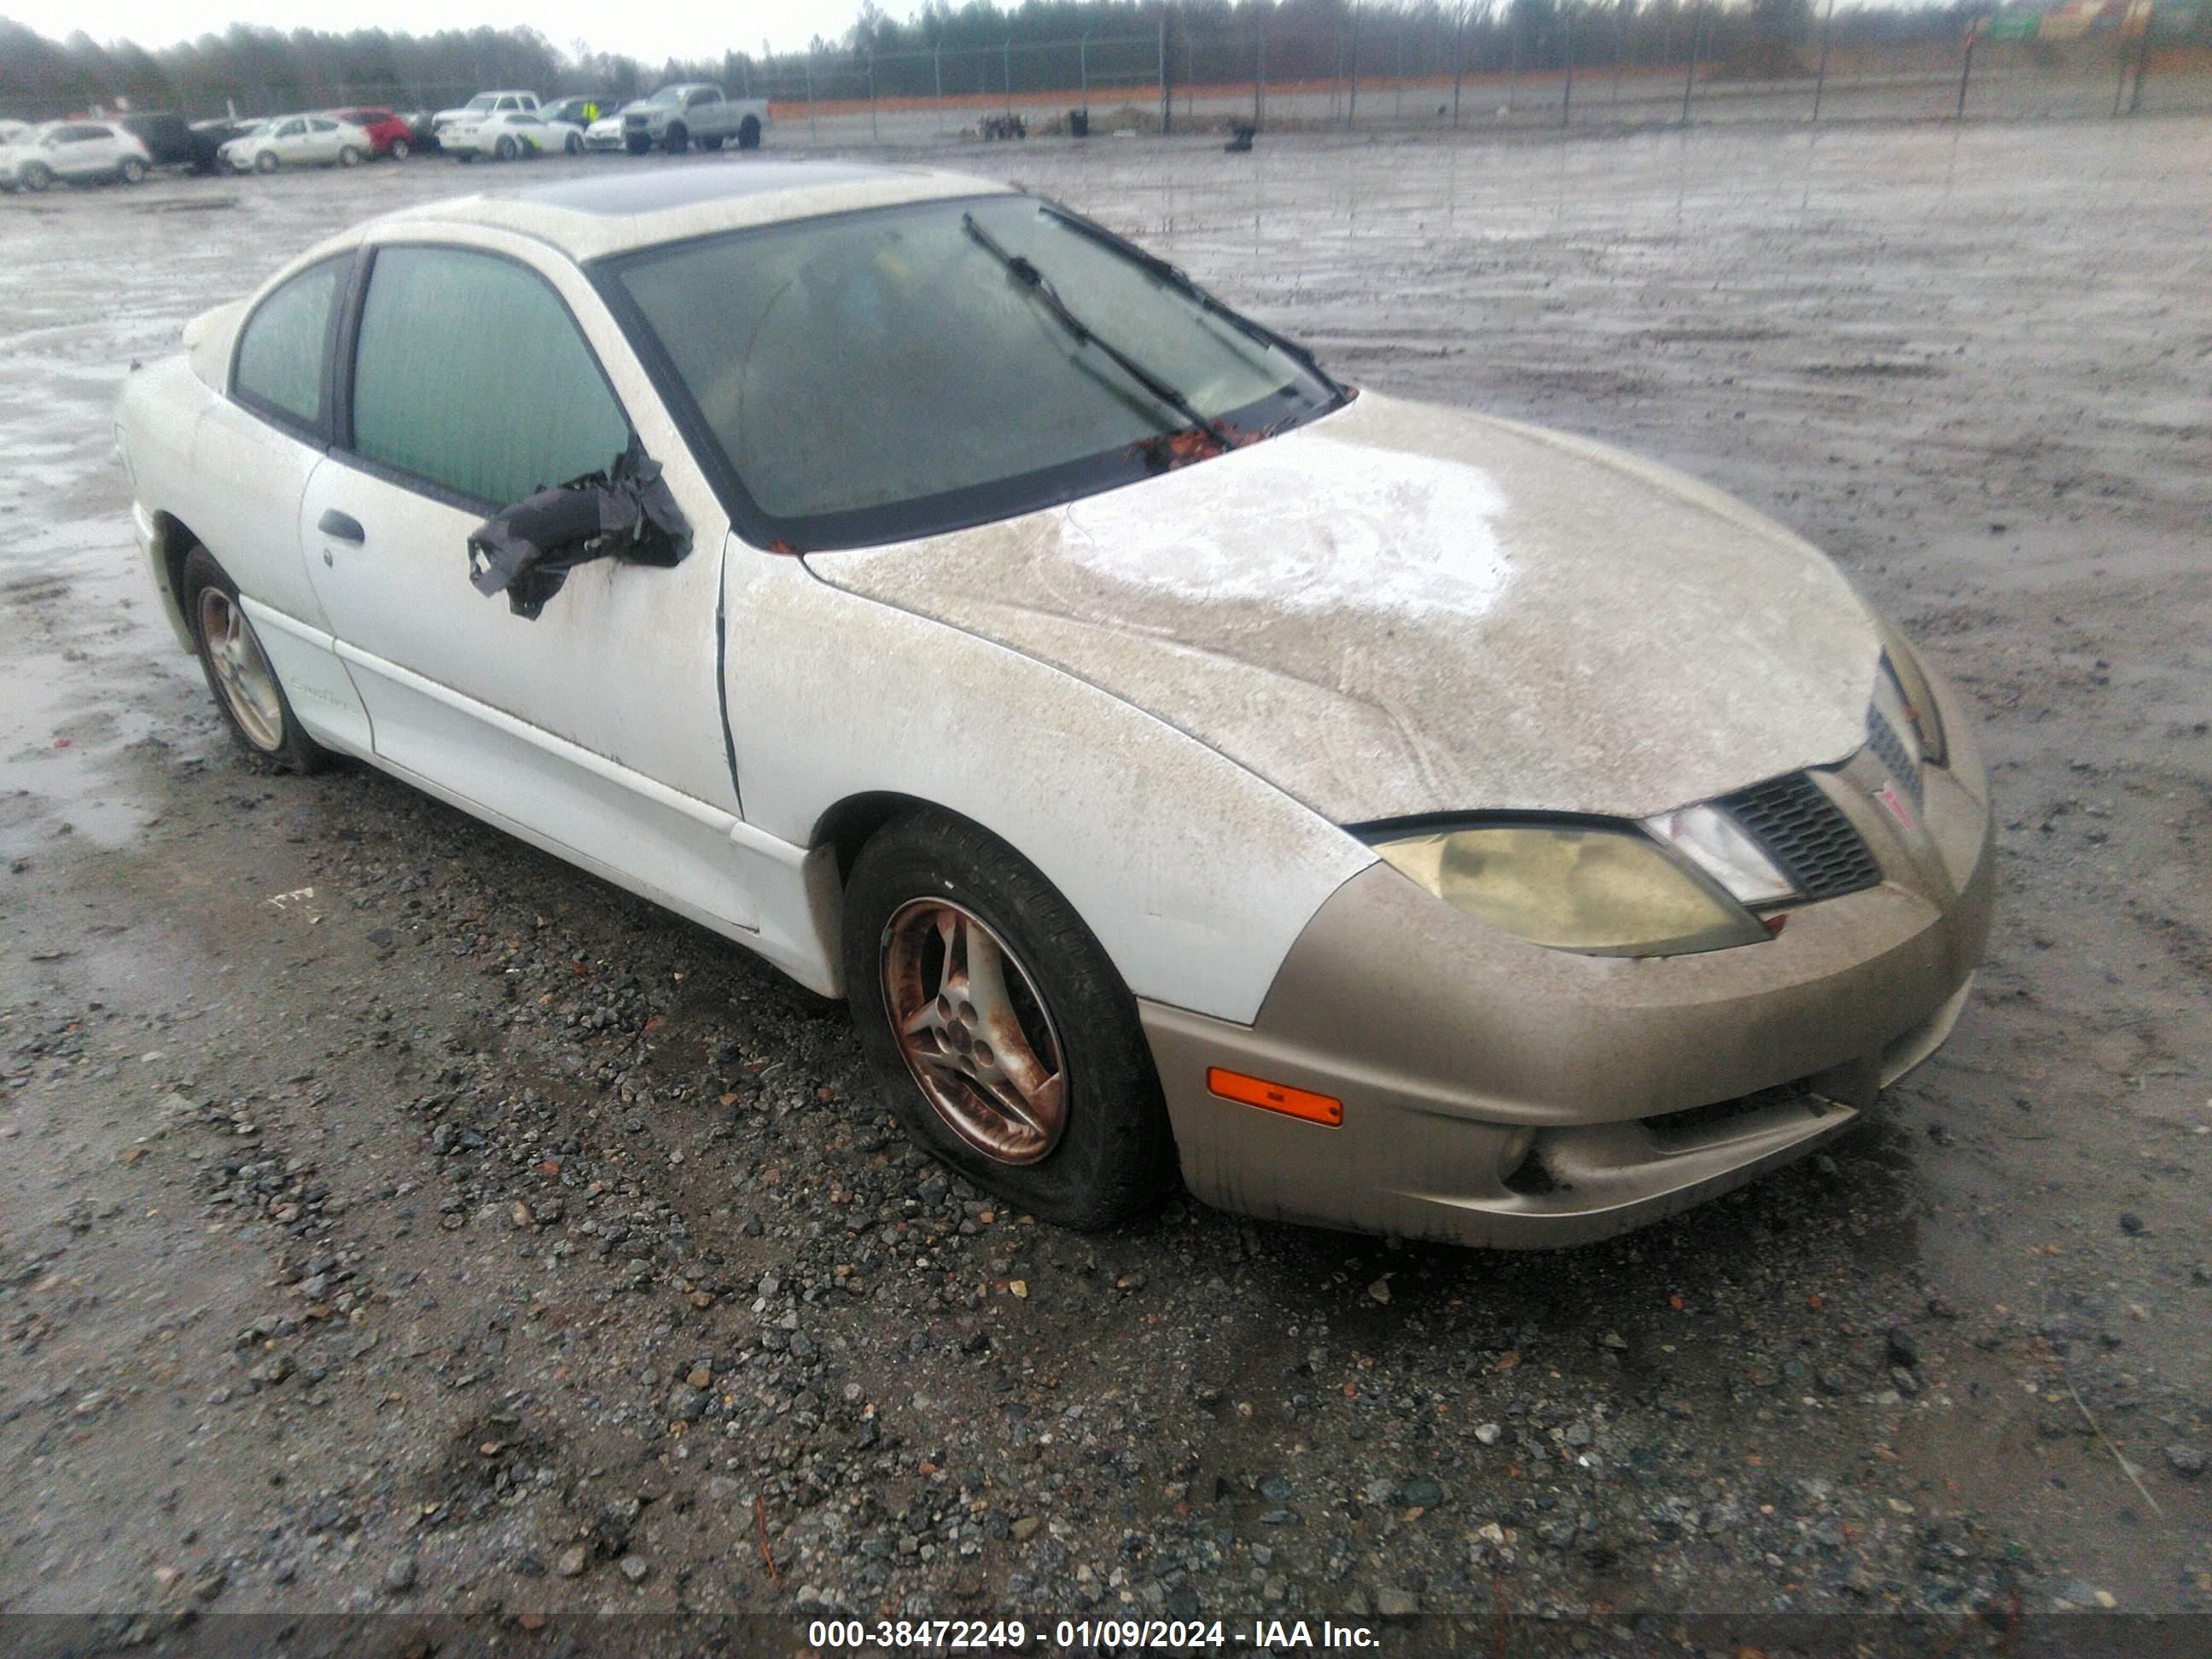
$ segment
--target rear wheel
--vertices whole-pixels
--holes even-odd
[[[584,140],[581,135],[572,132],[567,136],[564,143],[565,153],[572,156],[583,153],[585,147]]]
[[[143,181],[148,175],[148,167],[144,161],[137,157],[125,157],[118,167],[118,177],[126,184],[137,185]]]
[[[332,757],[301,730],[240,600],[237,586],[204,549],[196,548],[187,556],[183,572],[183,598],[207,681],[234,738],[251,754],[286,769],[307,774],[325,768]]]
[[[32,193],[44,192],[51,185],[54,176],[44,164],[33,161],[26,165],[21,173],[20,179],[22,189]]]
[[[889,1106],[914,1139],[969,1180],[1052,1222],[1080,1229],[1107,1225],[1142,1210],[1169,1186],[1174,1144],[1155,1070],[1132,997],[1101,946],[1065,899],[1014,849],[975,826],[926,809],[892,822],[862,848],[846,890],[843,950],[847,992],[861,1042]]]
[[[518,153],[518,147],[515,140],[510,137],[503,136],[498,139],[495,149],[495,155],[497,160],[504,161],[514,160]]]
[[[411,145],[406,138],[393,139],[388,148],[387,154],[392,160],[404,161],[411,153]]]
[[[666,152],[672,155],[684,154],[689,146],[688,129],[679,123],[671,125],[665,137],[664,143]]]
[[[361,150],[356,147],[349,144],[342,146],[338,155],[338,161],[341,167],[349,168],[358,166],[363,159]]]
[[[742,121],[738,136],[738,148],[743,150],[752,150],[761,146],[762,127],[759,119],[756,116],[747,115]]]

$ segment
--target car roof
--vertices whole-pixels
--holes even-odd
[[[461,197],[403,210],[378,222],[406,228],[440,223],[505,228],[554,246],[580,262],[641,247],[745,228],[878,206],[1008,191],[1006,185],[942,170],[834,161],[761,159],[734,164],[720,159],[639,173],[627,170],[513,191]]]

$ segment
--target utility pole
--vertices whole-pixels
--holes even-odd
[[[1694,89],[1705,20],[1705,9],[1701,4],[1693,20],[1692,51],[1686,76],[1680,121],[1680,125],[1686,128],[1689,120],[1692,100]]]
[[[1006,112],[1010,118],[1012,112],[1011,94],[1011,35],[1002,43],[1002,88],[1004,94]]]
[[[1167,47],[1168,27],[1166,13],[1163,11],[1158,27],[1157,58],[1163,135],[1171,132],[1172,107],[1168,72]]]
[[[1088,39],[1087,34],[1079,40],[1079,83],[1081,94],[1081,106],[1087,114],[1089,108],[1087,64],[1087,51]]]
[[[1455,15],[1453,55],[1454,80],[1453,83],[1452,124],[1455,130],[1460,125],[1462,94],[1463,80],[1463,46],[1467,8],[1466,0],[1462,0]]]
[[[872,142],[880,143],[880,134],[878,121],[875,56],[872,48],[868,52],[866,66],[872,136]]]
[[[1258,13],[1256,33],[1254,123],[1255,129],[1261,125],[1263,118],[1266,63],[1266,12]]]
[[[1822,30],[1821,45],[1816,76],[1815,94],[1811,118],[1815,123],[1819,119],[1829,58],[1835,0],[1828,0]]]
[[[1565,0],[1561,8],[1565,64],[1561,125],[1564,130],[1568,126],[1571,116],[1574,69],[1573,43],[1571,29],[1572,0]]]
[[[1346,118],[1347,131],[1352,126],[1356,117],[1358,64],[1358,55],[1360,8],[1358,0],[1354,0],[1352,9],[1350,52],[1350,72]]]

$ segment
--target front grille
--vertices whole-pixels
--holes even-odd
[[[1735,817],[1808,901],[1826,900],[1878,885],[1882,878],[1878,865],[1859,834],[1842,811],[1808,775],[1798,772],[1723,797],[1717,804]]]
[[[1869,744],[1917,808],[1923,804],[1924,783],[1920,768],[1896,731],[1879,708],[1870,706],[1867,715]]]

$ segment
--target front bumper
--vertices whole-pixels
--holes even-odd
[[[1882,862],[1881,886],[1795,911],[1772,941],[1695,956],[1644,960],[1583,957],[1534,948],[1479,927],[1383,865],[1369,868],[1332,896],[1293,946],[1251,1027],[1140,1002],[1188,1185],[1197,1197],[1231,1211],[1274,1218],[1494,1248],[1546,1248],[1607,1237],[1683,1210],[1807,1152],[1851,1125],[1884,1087],[1940,1047],[1962,1012],[1990,925],[1993,844],[1984,776],[1955,697],[1938,688],[1953,750],[1949,769],[1927,769],[1918,822],[1905,829],[1874,803],[1887,773],[1866,750],[1820,780]],[[1206,1085],[1215,1066],[1342,1101],[1342,1124],[1332,1127],[1220,1098]]]

